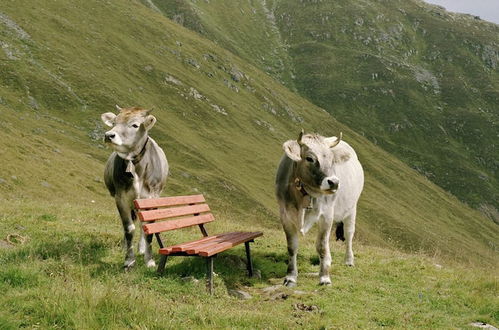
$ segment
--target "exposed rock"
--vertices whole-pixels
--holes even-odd
[[[186,282],[199,283],[199,280],[192,276],[185,276],[187,277],[182,277],[182,281]]]
[[[301,303],[297,303],[293,305],[294,309],[298,311],[314,312],[319,311],[319,310],[318,306],[314,305],[308,305]]]
[[[5,184],[7,181],[5,179],[1,178],[0,179],[0,184]]]
[[[433,91],[436,95],[440,93],[440,86],[436,77],[429,71],[423,68],[419,67],[418,67],[414,69],[414,75],[416,80],[420,83],[421,83],[422,87],[426,90],[429,88],[433,89]]]
[[[229,289],[228,294],[237,298],[240,299],[244,300],[251,299],[252,297],[250,294],[244,291],[240,290],[230,290]]]
[[[198,100],[206,98],[195,89],[192,86],[189,91],[189,95],[195,99]]]
[[[19,55],[16,51],[16,49],[14,49],[8,44],[4,42],[0,41],[0,48],[2,48],[5,54],[9,60],[18,60],[19,58],[18,54]]]
[[[232,67],[230,72],[229,73],[234,81],[239,82],[244,78],[244,74],[239,70],[235,67]]]
[[[186,62],[197,69],[201,68],[200,67],[199,63],[195,60],[191,58],[190,58],[186,60]]]
[[[276,131],[275,130],[273,126],[269,123],[265,121],[261,121],[257,119],[258,120],[254,120],[254,121],[256,124],[265,128],[272,132]]]
[[[52,186],[51,184],[45,181],[42,181],[41,184],[42,186],[47,188],[51,188]]]
[[[300,295],[307,294],[307,292],[299,290],[295,290],[294,289],[293,294]]]
[[[469,324],[470,326],[475,327],[486,329],[494,330],[498,330],[499,329],[494,326],[483,322],[474,322]]]
[[[288,299],[290,295],[288,293],[282,292],[278,292],[270,297],[270,300],[284,300]]]
[[[30,95],[29,97],[28,95],[28,103],[30,107],[36,110],[40,109],[39,108],[39,107],[38,103],[34,97]]]
[[[269,293],[270,293],[282,288],[282,285],[276,285],[268,287],[262,289],[262,292]]]
[[[165,81],[168,82],[172,83],[176,85],[182,85],[182,82],[179,80],[170,75],[166,75],[165,77]]]
[[[228,114],[223,107],[221,107],[215,104],[211,104],[211,106],[215,111],[224,115],[228,115]]]
[[[8,28],[19,38],[25,40],[29,40],[31,39],[30,35],[12,20],[8,17],[2,13],[0,13],[0,22]]]

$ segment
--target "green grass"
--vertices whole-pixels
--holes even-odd
[[[100,114],[111,110],[114,104],[153,107],[159,122],[150,133],[166,151],[172,170],[165,194],[205,193],[216,209],[221,209],[242,225],[250,221],[250,227],[265,224],[279,228],[273,184],[275,169],[282,153],[281,145],[286,139],[294,138],[301,128],[331,136],[342,130],[346,140],[355,147],[366,171],[366,187],[359,206],[358,239],[377,245],[394,247],[408,252],[421,251],[479,264],[497,264],[497,255],[493,245],[497,238],[498,228],[391,156],[335,120],[328,114],[281,86],[267,75],[225,50],[172,22],[141,4],[112,1],[95,11],[93,1],[73,6],[70,2],[48,3],[35,11],[27,2],[3,2],[1,11],[30,36],[21,46],[15,46],[19,39],[14,28],[0,24],[6,42],[23,55],[0,62],[3,80],[0,109],[3,118],[0,143],[2,158],[10,160],[2,164],[0,191],[6,200],[49,200],[88,204],[107,201],[106,207],[114,208],[101,180],[104,163],[110,151],[103,146],[101,136],[105,129],[99,118]],[[227,69],[235,66],[248,77],[239,82],[233,81]],[[198,101],[190,96],[192,87],[205,97]],[[228,115],[215,112],[212,103],[224,108]],[[116,19],[109,23],[106,18],[116,14]],[[181,82],[171,83],[171,76]],[[125,24],[131,18],[136,24]]]
[[[121,229],[113,210],[64,204],[54,208],[52,203],[26,202],[23,208],[30,208],[31,217],[20,211],[20,204],[0,205],[6,213],[1,218],[0,237],[15,232],[27,239],[25,243],[0,249],[0,287],[3,297],[0,301],[0,326],[6,329],[23,327],[58,328],[228,328],[376,328],[380,327],[405,328],[466,328],[470,322],[479,321],[498,324],[499,285],[496,268],[476,269],[449,262],[439,265],[437,260],[417,254],[410,255],[356,243],[357,267],[350,268],[343,265],[344,244],[333,243],[332,287],[318,287],[318,263],[313,242],[314,232],[300,241],[299,267],[300,273],[298,286],[292,289],[277,287],[270,291],[264,289],[281,283],[286,271],[286,252],[283,232],[263,225],[264,235],[253,244],[254,267],[261,272],[261,279],[245,277],[244,250],[240,246],[220,255],[215,261],[215,295],[210,297],[205,288],[205,260],[178,257],[169,259],[165,275],[161,277],[146,269],[140,258],[136,268],[129,272],[122,272]],[[234,227],[231,218],[222,217],[207,227],[213,233]],[[183,232],[171,232],[165,238],[170,241],[183,240],[199,235],[197,228]],[[251,300],[239,300],[226,294],[228,289],[238,289],[251,293]],[[39,216],[50,212],[60,214],[55,221],[46,221]]]
[[[373,327],[387,325],[395,327],[464,327],[474,319],[497,323],[497,279],[492,276],[498,265],[497,242],[499,228],[412,169],[247,62],[201,36],[183,28],[138,1],[91,2],[43,1],[36,7],[29,1],[2,1],[0,11],[11,23],[0,23],[0,35],[6,46],[0,52],[0,199],[0,291],[0,328],[36,327],[51,328],[196,327],[263,327],[284,328],[299,325],[314,327]],[[217,219],[210,232],[237,230],[262,230],[266,235],[255,243],[255,263],[263,279],[246,279],[241,268],[242,248],[235,249],[217,259],[216,295],[209,298],[204,289],[204,264],[201,260],[174,258],[162,279],[144,268],[142,260],[132,273],[122,273],[122,230],[115,207],[102,182],[103,167],[110,152],[101,142],[105,128],[99,118],[102,112],[112,111],[114,105],[153,107],[158,122],[150,133],[165,150],[172,169],[163,195],[204,193]],[[292,292],[287,300],[271,300],[262,288],[281,282],[286,270],[286,250],[273,191],[274,172],[282,154],[281,143],[296,136],[302,127],[329,136],[343,132],[345,139],[356,148],[366,173],[366,186],[360,202],[356,239],[358,267],[351,269],[341,266],[343,247],[334,244],[334,286],[319,289],[316,276],[301,276],[299,290],[307,292],[302,296]],[[299,264],[303,274],[317,271],[312,232],[304,241]],[[225,290],[240,287],[255,297],[247,303],[228,296]],[[294,303],[318,306],[318,312],[294,311]],[[171,242],[190,240],[192,230],[172,236]],[[238,83],[231,78],[232,67],[246,74]],[[197,284],[178,279],[189,274],[200,280]],[[191,88],[195,88],[205,98],[194,100]],[[444,289],[442,297],[433,286],[436,282]],[[212,105],[221,106],[228,115],[217,112]],[[445,265],[438,271],[434,263]]]
[[[496,140],[498,116],[496,105],[499,100],[499,30],[498,25],[478,20],[469,15],[453,14],[419,0],[401,2],[391,1],[304,1],[300,0],[238,1],[197,1],[181,0],[173,1],[153,0],[168,17],[183,16],[190,18],[179,22],[235,53],[280,80],[287,75],[292,79],[283,79],[287,86],[295,90],[315,104],[325,109],[338,119],[424,175],[474,208],[499,208],[499,182],[496,160],[499,156]]]

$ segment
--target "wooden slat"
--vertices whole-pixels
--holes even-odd
[[[239,244],[249,241],[255,238],[263,235],[263,233],[261,232],[250,232],[248,233],[244,233],[247,235],[240,235],[226,242],[221,243],[209,249],[204,250],[199,252],[199,255],[204,257],[208,257],[228,249]]]
[[[196,240],[179,244],[160,249],[159,252],[161,254],[168,254],[174,252],[184,252],[189,248],[198,244],[207,243],[205,242],[210,241],[218,239],[227,236],[227,234],[221,234],[219,235],[204,237],[201,239]]]
[[[166,207],[180,205],[192,204],[201,203],[205,202],[205,197],[201,194],[197,195],[183,196],[168,197],[164,197],[151,199],[138,199],[134,200],[134,204],[136,209],[149,209],[153,208]]]
[[[174,207],[162,209],[142,211],[138,212],[139,219],[142,221],[152,221],[176,217],[201,213],[210,211],[209,205],[205,204],[197,204],[195,205],[184,206],[178,207]]]
[[[205,243],[209,241],[215,240],[226,237],[228,233],[224,233],[226,234],[222,234],[213,236],[206,237],[198,240],[185,243],[177,245],[172,247],[172,252],[177,252],[186,251],[187,249],[197,245]]]
[[[228,233],[222,237],[220,237],[215,240],[210,241],[203,243],[191,246],[184,251],[188,253],[189,254],[199,254],[201,251],[208,250],[224,242],[230,241],[243,234],[245,233],[237,232],[231,232],[233,233]]]
[[[182,228],[200,224],[210,222],[214,220],[214,216],[210,213],[208,214],[183,218],[179,219],[166,221],[155,223],[147,224],[143,226],[144,232],[147,234],[152,234],[160,232]]]

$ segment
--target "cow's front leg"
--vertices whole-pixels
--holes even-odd
[[[298,229],[295,222],[299,221],[298,216],[298,210],[291,211],[291,215],[283,206],[281,209],[281,220],[286,237],[287,243],[288,259],[288,263],[287,274],[284,281],[283,285],[290,287],[295,286],[297,282],[298,271],[297,266],[298,240]]]
[[[319,222],[319,227],[316,244],[316,249],[319,256],[320,262],[320,270],[319,274],[320,280],[319,285],[331,285],[331,280],[329,275],[329,271],[331,264],[331,256],[329,242],[333,219],[329,219],[322,217]]]
[[[288,264],[287,273],[286,277],[284,281],[284,285],[290,287],[296,286],[298,273],[297,264],[298,242],[298,235],[296,231],[290,230],[289,231],[285,229],[287,242],[288,258]]]
[[[144,255],[144,260],[147,268],[152,268],[156,267],[156,265],[152,255],[151,242],[152,244],[153,234],[148,235],[144,233],[142,224],[140,232],[141,233],[138,245],[138,250],[140,255]],[[150,194],[142,192],[140,199],[141,198],[158,198],[160,193],[154,194]]]
[[[353,213],[349,218],[344,221],[346,247],[345,260],[345,264],[348,266],[354,266],[354,256],[352,247],[355,230],[356,211],[354,207]]]
[[[132,217],[132,210],[129,202],[124,196],[116,197],[116,202],[119,213],[121,218],[124,231],[125,245],[126,252],[124,265],[125,271],[132,267],[135,263],[135,257],[132,244],[133,236],[135,228]]]
[[[154,260],[152,256],[152,250],[151,245],[153,237],[153,235],[152,234],[148,235],[144,233],[142,226],[141,227],[141,235],[139,243],[139,253],[143,254],[145,263],[148,268],[152,268],[156,267],[156,265]]]

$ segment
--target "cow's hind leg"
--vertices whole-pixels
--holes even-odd
[[[330,235],[331,230],[333,221],[332,219],[326,219],[322,216],[321,219],[318,223],[319,227],[316,244],[316,249],[319,256],[320,261],[319,282],[320,285],[331,285],[331,280],[329,275],[329,271],[331,264],[331,256],[329,243]]]
[[[356,209],[355,208],[350,216],[350,217],[344,220],[344,230],[346,246],[345,260],[345,264],[348,266],[354,266],[354,256],[352,247],[353,239],[355,231],[356,213]]]
[[[133,236],[135,228],[132,217],[132,210],[128,202],[123,200],[122,198],[116,198],[116,202],[119,213],[121,218],[124,231],[125,245],[126,252],[124,265],[125,271],[134,266],[135,262],[135,257],[132,244]]]

